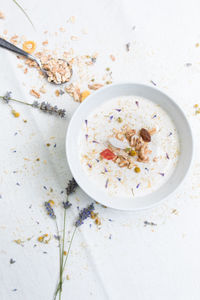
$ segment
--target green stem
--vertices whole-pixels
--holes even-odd
[[[19,100],[11,98],[8,100],[10,100],[23,104],[31,106],[34,106],[32,104]],[[5,97],[1,96],[0,97],[2,99]]]
[[[59,239],[59,265],[60,271],[59,269],[60,275],[60,277],[62,272],[61,257],[61,244],[59,234],[59,232],[57,220],[55,220],[57,231],[57,235]],[[57,292],[54,298],[55,300],[56,298]]]
[[[61,267],[62,269],[63,267],[64,252],[65,238],[66,222],[66,209],[64,209],[64,215],[63,228],[63,232],[62,247],[61,262]],[[59,300],[61,299],[62,287],[62,270],[61,268],[60,274],[60,283],[59,296]]]
[[[20,8],[20,9],[24,14],[31,24],[34,29],[35,29],[35,28],[30,18],[26,12],[20,4],[15,0],[12,1]]]
[[[72,237],[70,241],[70,242],[67,253],[63,266],[61,276],[61,280],[59,283],[55,293],[55,298],[53,299],[56,299],[56,297],[61,287],[61,282],[63,283],[63,279],[62,279],[64,271],[69,255],[72,244],[77,228],[78,227],[75,227],[73,232]]]

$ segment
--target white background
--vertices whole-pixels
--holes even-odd
[[[199,1],[118,0],[88,1],[45,0],[19,1],[28,13],[36,27],[35,32],[24,16],[11,0],[0,0],[0,10],[6,14],[5,20],[0,20],[0,35],[7,28],[9,37],[15,34],[25,35],[28,40],[35,40],[39,46],[45,39],[43,32],[48,29],[49,49],[74,47],[76,54],[98,52],[97,71],[101,73],[107,66],[113,70],[113,82],[124,81],[135,81],[151,85],[151,79],[155,82],[158,88],[170,95],[184,110],[192,126],[196,143],[195,161],[191,173],[181,190],[177,191],[171,199],[153,209],[138,213],[121,212],[95,205],[103,224],[99,230],[91,219],[76,234],[66,273],[71,279],[64,282],[63,299],[128,300],[170,300],[200,300],[200,294],[200,220],[200,195],[199,128],[200,116],[194,114],[193,104],[200,103],[200,47],[196,47],[195,43],[200,43],[200,5]],[[52,299],[58,276],[58,251],[57,242],[53,237],[48,245],[41,244],[36,240],[42,233],[55,234],[55,227],[53,222],[46,214],[43,207],[44,200],[54,199],[59,224],[61,227],[63,210],[60,203],[65,199],[65,194],[61,194],[71,177],[65,157],[65,136],[70,116],[78,105],[67,94],[57,98],[54,93],[56,87],[47,85],[48,92],[41,99],[67,109],[68,115],[66,120],[47,115],[25,106],[13,104],[14,108],[20,112],[20,119],[13,118],[8,105],[0,103],[0,254],[0,299],[47,300]],[[17,66],[19,62],[13,54],[0,48],[0,95],[10,89],[15,97],[30,102],[34,100],[29,94],[30,87],[40,87],[42,83],[35,70],[30,70],[26,76]],[[77,206],[83,207],[92,201],[79,189],[70,199],[74,206],[67,213],[67,231],[71,231],[74,220],[78,213]],[[76,16],[76,24],[66,23],[70,16]],[[157,226],[144,226],[144,221],[155,222]],[[66,32],[55,36],[61,26],[66,28]],[[79,37],[79,41],[70,41],[71,34]],[[131,45],[130,52],[126,52],[125,45],[129,41]],[[110,53],[116,56],[116,61],[112,63],[109,57]],[[19,246],[14,240],[20,239],[25,242]],[[10,258],[15,260],[15,264],[10,264]],[[82,29],[87,30],[88,34],[83,34]],[[51,147],[46,147],[46,143],[51,143]],[[53,193],[48,193],[51,186]],[[177,214],[171,213],[176,208]],[[187,68],[186,63],[193,64]],[[39,156],[40,162],[35,161]],[[24,124],[23,119],[29,121]]]

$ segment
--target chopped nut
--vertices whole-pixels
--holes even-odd
[[[151,137],[149,132],[144,128],[143,127],[140,131],[140,136],[142,137],[143,141],[148,142],[152,141],[151,140]]]
[[[40,94],[36,91],[33,89],[31,89],[30,92],[31,95],[37,98],[40,98]]]

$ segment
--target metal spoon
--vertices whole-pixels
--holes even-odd
[[[11,43],[1,38],[0,39],[0,47],[4,48],[11,51],[23,56],[36,62],[39,67],[44,75],[47,77],[48,77],[47,71],[42,67],[42,63],[41,63],[40,59],[39,59],[23,50],[17,47]],[[73,73],[73,72],[72,68],[70,68],[71,74],[70,79],[70,81]],[[58,83],[52,82],[50,82],[56,84],[60,85]],[[69,67],[69,64],[66,60],[66,62]],[[61,83],[62,84],[66,82]],[[62,60],[64,61],[63,58]],[[68,80],[67,82],[69,82]]]

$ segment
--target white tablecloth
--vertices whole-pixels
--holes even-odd
[[[89,219],[76,234],[66,271],[70,279],[65,282],[63,288],[63,299],[128,300],[170,300],[200,300],[199,278],[200,274],[200,224],[199,220],[200,210],[200,183],[199,142],[200,134],[199,125],[200,119],[199,115],[195,115],[193,105],[200,102],[199,88],[200,76],[200,47],[195,44],[200,43],[200,5],[198,0],[156,1],[135,0],[69,1],[49,1],[45,0],[19,1],[28,13],[36,28],[35,32],[21,12],[12,1],[1,1],[0,9],[6,16],[5,20],[0,20],[0,36],[6,28],[9,36],[18,35],[36,41],[39,46],[45,39],[44,31],[48,30],[47,37],[50,49],[59,48],[64,45],[66,49],[73,48],[77,54],[99,53],[94,73],[104,74],[105,67],[110,67],[113,73],[113,81],[132,81],[152,85],[152,81],[162,90],[172,96],[185,112],[193,128],[196,145],[195,162],[190,175],[182,188],[170,199],[153,209],[137,213],[122,212],[95,205],[103,226],[99,228]],[[71,177],[65,154],[65,136],[70,117],[78,105],[66,94],[59,97],[54,96],[56,87],[46,85],[48,92],[42,96],[42,100],[64,107],[68,113],[66,120],[47,115],[32,108],[13,103],[13,107],[20,112],[20,118],[14,118],[8,105],[0,103],[0,195],[0,299],[47,300],[52,299],[58,276],[58,251],[57,242],[53,237],[48,245],[39,243],[36,238],[45,233],[55,235],[54,222],[47,216],[43,206],[44,201],[54,200],[59,225],[62,225],[62,208],[60,203],[65,199],[64,189]],[[29,93],[30,88],[39,88],[45,81],[39,78],[36,70],[29,70],[26,75],[16,66],[19,62],[14,54],[0,48],[1,71],[0,76],[0,95],[11,89],[15,98],[30,101],[34,100]],[[81,208],[92,202],[79,188],[70,199],[74,206],[67,213],[67,231],[71,231],[74,219],[78,212],[77,205]],[[76,16],[75,25],[67,21],[70,16]],[[144,221],[153,222],[158,226],[144,226]],[[78,36],[79,40],[73,41],[69,38],[73,35]],[[125,44],[130,42],[130,52],[126,51]],[[110,53],[116,57],[115,63],[110,60]],[[19,239],[24,242],[20,245],[13,241]],[[60,27],[66,28],[66,32],[59,32]],[[12,257],[14,264],[9,264]]]

